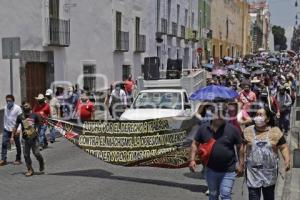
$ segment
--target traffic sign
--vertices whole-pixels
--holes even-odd
[[[2,38],[2,58],[5,59],[18,59],[20,55],[20,37],[11,37],[9,38]]]

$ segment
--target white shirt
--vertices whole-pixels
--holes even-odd
[[[124,106],[127,106],[127,99],[125,91],[121,89],[120,89],[119,93],[118,91],[114,89],[111,94],[111,96],[109,101],[109,105],[111,105],[113,96],[119,98],[120,98],[120,100]]]
[[[49,103],[51,112],[51,117],[54,118],[58,118],[58,109],[60,108],[60,104],[58,99],[56,97],[52,97],[52,98]]]
[[[6,108],[8,107],[6,106],[5,105],[4,116],[4,129],[8,131],[12,131],[15,126],[17,117],[21,114],[22,114],[22,110],[21,107],[15,104],[14,105],[11,109]]]

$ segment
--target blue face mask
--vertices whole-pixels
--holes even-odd
[[[14,106],[14,102],[7,102],[7,108],[10,109]]]

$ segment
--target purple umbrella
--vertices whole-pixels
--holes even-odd
[[[221,69],[215,69],[212,71],[212,75],[221,76],[223,76],[227,74],[227,70]]]

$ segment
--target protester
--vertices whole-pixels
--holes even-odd
[[[39,124],[38,130],[39,140],[40,150],[42,150],[48,147],[48,142],[46,136],[46,132],[48,123],[47,120],[50,116],[51,110],[49,104],[47,103],[43,94],[39,94],[38,97],[34,98],[37,100],[37,105],[34,107],[33,112],[38,115],[39,115],[40,119],[41,117],[42,123]]]
[[[46,92],[45,97],[46,95],[47,102],[50,106],[50,117],[53,119],[58,119],[60,116],[60,105],[58,99],[54,96],[53,95],[53,91],[50,89],[49,88]],[[50,129],[50,143],[54,143],[56,138],[56,130],[54,126],[53,125]]]
[[[241,104],[241,107],[243,111],[249,112],[249,111],[251,104],[257,100],[256,94],[252,91],[251,90],[251,82],[248,80],[244,80],[242,83],[243,90],[240,93],[240,95],[238,99]]]
[[[133,100],[133,96],[132,95],[134,87],[134,80],[132,80],[132,75],[129,75],[127,79],[126,79],[124,83],[125,85],[124,84],[126,95],[127,93],[128,101],[129,99],[132,104]]]
[[[0,166],[6,165],[7,163],[7,154],[8,146],[10,142],[14,142],[16,147],[17,155],[16,154],[16,159],[14,162],[15,166],[21,164],[21,152],[20,133],[21,131],[19,126],[19,128],[14,135],[12,132],[15,127],[17,117],[22,114],[22,110],[19,106],[15,104],[15,99],[13,95],[6,95],[6,102],[7,104],[4,110],[4,128],[2,138],[2,146],[1,155]]]
[[[237,174],[240,175],[242,174],[242,166],[239,165],[242,163],[237,164],[235,153],[235,146],[237,146],[239,150],[242,143],[242,138],[240,132],[231,124],[224,119],[226,112],[226,106],[223,104],[218,104],[218,108],[212,109],[213,117],[212,121],[204,124],[200,126],[198,131],[191,145],[190,162],[189,166],[191,171],[195,171],[196,166],[195,157],[198,152],[198,147],[208,143],[213,143],[213,148],[210,149],[211,153],[209,159],[205,161],[202,161],[206,167],[206,180],[208,185],[209,193],[209,200],[215,200],[219,198],[219,196],[223,199],[231,199],[231,194],[235,179]],[[244,159],[241,157],[242,161]]]
[[[31,149],[33,153],[39,163],[39,171],[42,172],[44,171],[45,167],[44,159],[40,153],[39,149],[38,134],[38,128],[41,123],[43,123],[40,118],[37,114],[31,112],[31,106],[29,103],[25,102],[22,105],[23,113],[17,117],[15,126],[13,132],[14,136],[19,125],[21,125],[23,134],[22,137],[24,140],[23,152],[26,165],[28,171],[24,174],[28,177],[33,175],[34,171],[32,167],[32,163],[30,155],[30,153]]]
[[[120,117],[127,107],[127,97],[125,92],[122,88],[121,90],[121,83],[117,83],[114,90],[112,91],[109,102],[109,106],[112,111],[112,116],[114,119],[118,119]]]
[[[94,104],[90,101],[86,93],[83,93],[78,101],[76,108],[76,113],[82,124],[83,122],[90,120],[94,120],[95,118],[95,108]]]
[[[291,110],[292,100],[290,96],[286,91],[286,88],[283,86],[281,86],[277,95],[276,94],[276,98],[279,103],[280,110],[279,127],[285,134],[287,134],[289,130],[289,119]]]
[[[284,167],[287,172],[290,168],[290,163],[289,148],[283,135],[279,128],[275,127],[274,120],[274,114],[267,108],[258,110],[254,119],[256,125],[248,127],[244,130],[245,144],[242,149],[245,154],[246,176],[246,180],[249,192],[249,200],[259,200],[262,192],[265,200],[275,200],[275,186],[277,181],[278,171],[278,161],[279,159],[278,152],[279,149],[284,159]],[[240,165],[244,167],[244,164]]]

